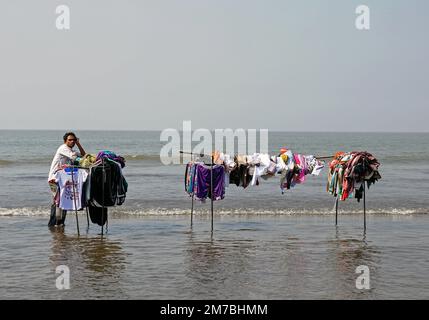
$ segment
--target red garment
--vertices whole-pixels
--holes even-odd
[[[346,200],[353,191],[355,186],[355,182],[364,182],[372,176],[375,171],[378,171],[379,163],[375,157],[371,154],[367,152],[361,152],[353,151],[352,153],[351,151],[352,157],[347,164],[344,172],[343,183],[343,192],[341,200]],[[360,170],[357,170],[359,164]]]

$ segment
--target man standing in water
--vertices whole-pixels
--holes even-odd
[[[49,185],[53,196],[53,202],[51,208],[51,214],[48,226],[59,225],[63,225],[65,220],[66,215],[66,211],[64,211],[57,206],[56,199],[57,194],[58,190],[58,186],[56,181],[55,176],[56,171],[60,169],[64,165],[70,164],[71,165],[81,157],[82,157],[86,154],[77,137],[73,132],[66,132],[63,137],[64,143],[57,150],[52,162],[49,173],[48,180]],[[79,152],[75,152],[73,149],[75,145],[79,148]]]

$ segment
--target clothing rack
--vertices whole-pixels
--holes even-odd
[[[74,183],[73,173],[73,169],[77,168],[78,169],[82,169],[89,170],[93,167],[102,167],[103,171],[102,180],[102,207],[101,234],[102,238],[104,234],[104,225],[103,221],[105,205],[104,204],[104,195],[105,173],[105,169],[104,158],[102,158],[101,163],[101,164],[94,165],[89,167],[84,167],[76,165],[67,165],[66,169],[67,168],[72,168],[71,176],[72,176],[73,195],[75,206],[76,223],[78,235],[80,235],[80,233],[77,209],[75,196],[76,194]],[[89,218],[88,207],[86,207],[87,221],[87,233],[89,229]],[[106,234],[107,232],[107,226],[108,222],[106,220]]]
[[[329,159],[334,157],[334,155],[329,155],[331,156],[313,156],[317,159]]]
[[[188,154],[193,156],[196,155],[200,157],[211,157],[211,179],[210,188],[212,197],[211,198],[211,231],[213,234],[213,176],[213,165],[214,159],[213,155],[206,155],[202,153],[198,154],[197,153],[189,152],[179,151],[180,154]],[[363,180],[363,202],[364,224],[364,233],[366,233],[366,194],[365,177]],[[338,214],[339,200],[337,195],[335,203],[335,226],[338,226]],[[193,192],[192,192],[191,215],[191,226],[192,228],[193,220],[194,197]],[[327,156],[313,156],[317,159],[329,159],[334,158],[334,155]],[[364,167],[365,170],[365,164]]]
[[[364,223],[364,234],[366,231],[366,192],[365,179],[363,179],[363,203]],[[335,203],[335,225],[338,226],[338,208],[339,202],[338,195],[337,195]],[[316,159],[330,159],[336,157],[333,155],[329,156],[315,156]],[[364,168],[365,170],[365,166],[364,164]]]
[[[213,173],[214,159],[213,155],[208,155],[201,153],[186,152],[181,150],[178,152],[181,154],[188,154],[192,156],[197,156],[201,158],[206,157],[210,157],[211,161],[210,165],[211,165],[210,173],[211,173],[210,185],[211,203],[211,231],[213,234],[214,224],[214,216],[213,195]],[[192,191],[191,210],[191,228],[193,224],[194,199],[194,194]],[[330,156],[315,156],[315,158],[320,159],[324,159],[331,158],[334,156],[332,155]]]
[[[101,221],[101,237],[103,237],[104,227],[104,220],[103,222],[104,214],[104,207],[105,209],[104,203],[105,205],[104,197],[105,173],[104,157],[102,157],[102,167],[103,171],[102,178],[102,204]]]
[[[188,154],[192,156],[196,155],[202,158],[205,157],[210,157],[211,161],[210,166],[211,164],[210,171],[210,177],[211,177],[210,181],[210,185],[211,205],[211,233],[213,233],[214,210],[213,201],[213,173],[214,159],[213,155],[206,155],[202,153],[199,154],[191,152],[179,151],[180,154]],[[192,200],[191,209],[191,228],[193,224],[193,218],[194,198],[194,194],[192,191],[192,197],[191,195]]]
[[[77,229],[78,236],[80,236],[79,224],[78,217],[77,208],[76,197],[76,193],[74,179],[73,174],[74,176],[74,168],[72,168],[71,172],[72,184],[73,194],[73,198],[75,210],[76,221]]]
[[[364,222],[364,233],[366,233],[366,191],[365,180],[365,176],[363,179],[363,204]],[[339,202],[338,195],[337,193],[335,204],[335,225],[337,228],[338,224],[338,208]],[[365,163],[363,166],[363,167],[365,171]]]

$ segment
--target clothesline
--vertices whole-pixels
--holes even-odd
[[[201,153],[197,153],[181,151],[180,149],[179,153],[184,154],[197,155],[201,157],[213,157],[213,155],[208,155]],[[329,156],[313,156],[317,159],[328,159],[336,157],[334,156],[336,155],[331,155]]]
[[[363,197],[364,207],[364,227],[366,231],[366,217],[365,184],[369,186],[382,177],[378,172],[379,161],[368,152],[353,151],[348,153],[340,152],[330,156],[322,156],[304,155],[296,153],[282,147],[279,155],[271,156],[267,154],[255,153],[251,155],[237,155],[233,157],[216,151],[209,155],[184,151],[180,150],[180,154],[187,154],[211,157],[212,168],[207,168],[201,163],[192,161],[187,164],[185,175],[185,190],[192,198],[191,221],[192,225],[192,217],[194,196],[201,201],[210,196],[212,208],[211,212],[213,221],[213,200],[219,200],[224,198],[225,186],[231,183],[244,188],[250,185],[258,185],[259,176],[265,180],[277,174],[281,174],[280,187],[282,191],[305,181],[305,176],[309,174],[317,175],[325,165],[324,159],[332,159],[329,163],[327,191],[336,197],[336,216],[335,221],[337,225],[338,205],[338,200],[345,200],[353,195],[359,200]],[[210,184],[210,194],[207,188]],[[215,189],[212,188],[215,183]]]

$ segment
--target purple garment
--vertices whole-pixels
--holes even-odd
[[[97,161],[101,159],[102,158],[107,158],[119,163],[123,169],[125,166],[125,160],[123,157],[119,156],[112,152],[107,150],[103,150],[105,151],[100,151],[97,155],[96,159]]]
[[[204,201],[207,197],[211,198],[210,190],[211,172],[210,167],[205,166],[199,163],[196,167],[196,190],[195,195],[196,199]],[[225,190],[225,173],[224,168],[221,164],[213,167],[213,200],[220,200],[224,198]]]

